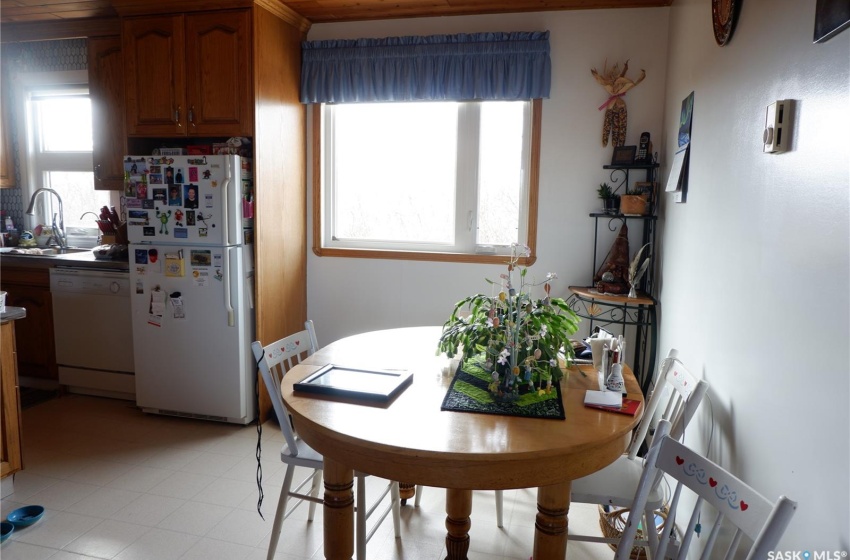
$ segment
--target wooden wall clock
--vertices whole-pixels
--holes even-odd
[[[742,0],[712,0],[712,20],[715,39],[718,45],[722,46],[726,45],[731,38],[735,25]]]

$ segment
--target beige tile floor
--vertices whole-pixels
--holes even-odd
[[[256,428],[143,414],[127,401],[69,394],[22,411],[25,470],[16,475],[13,494],[2,500],[2,517],[23,504],[41,504],[47,509],[43,519],[31,527],[15,531],[0,550],[3,560],[74,560],[97,559],[138,560],[263,560],[266,554],[274,511],[283,477],[283,467],[278,455],[283,439],[275,423],[267,423],[263,430],[264,520],[256,513]],[[474,492],[469,560],[526,560],[531,557],[536,507],[534,490],[514,490],[504,492],[504,529],[496,528],[493,492]],[[427,488],[418,509],[410,502],[402,510],[402,539],[393,538],[391,522],[384,523],[367,546],[369,560],[437,560],[445,557],[445,495],[441,489]],[[306,523],[306,506],[296,511],[284,524],[276,560],[323,559],[321,507],[313,523]],[[578,533],[598,532],[598,517],[595,508],[577,503],[570,511],[570,528]],[[604,545],[570,542],[567,557],[574,560],[610,559],[614,554]]]

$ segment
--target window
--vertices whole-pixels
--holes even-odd
[[[474,262],[503,262],[513,242],[526,245],[535,249],[537,183],[540,125],[540,101],[488,101],[480,102],[412,102],[338,104],[316,105],[313,114],[314,156],[320,164],[314,166],[314,250],[318,255]]]
[[[62,198],[65,227],[71,245],[94,245],[97,238],[97,229],[92,216],[82,216],[85,212],[96,211],[103,206],[115,204],[109,191],[95,191],[92,160],[92,124],[86,72],[81,71],[37,73],[22,76],[19,93],[22,100],[26,125],[21,127],[21,145],[26,147],[22,177],[26,206],[36,189],[43,187],[55,190]],[[30,227],[49,225],[60,220],[58,199],[46,193],[38,197]]]

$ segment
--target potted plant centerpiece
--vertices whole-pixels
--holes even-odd
[[[526,246],[522,255],[518,255],[518,246],[514,244],[506,273],[501,275],[499,281],[486,280],[493,288],[494,295],[477,294],[466,298],[457,303],[448,321],[444,324],[438,350],[453,358],[460,350],[463,363],[476,359],[485,370],[491,373],[490,393],[495,397],[508,400],[530,391],[551,392],[553,383],[559,382],[562,376],[559,360],[560,353],[568,366],[574,356],[569,337],[577,331],[579,319],[563,299],[550,296],[551,282],[558,276],[549,272],[542,281],[536,282],[528,278],[528,267],[517,266],[520,256],[527,256],[529,251]],[[533,289],[542,286],[543,298],[534,299],[531,293]],[[520,285],[514,284],[516,275]],[[468,309],[468,315],[460,314]]]

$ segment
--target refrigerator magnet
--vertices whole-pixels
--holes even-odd
[[[205,208],[213,208],[213,195],[211,194],[206,194],[204,195],[205,203]]]
[[[199,237],[206,237],[208,236],[208,232],[207,228],[200,228],[199,227],[198,232]]]
[[[180,188],[174,185],[170,185],[168,191],[168,206],[181,206],[183,201],[180,195]]]
[[[156,216],[161,224],[160,228],[159,233],[167,235],[169,232],[167,225],[168,221],[172,214],[172,211],[162,212],[157,208],[156,211]]]
[[[223,275],[221,269],[217,268],[215,271],[214,278],[219,281],[222,281],[223,277]]]
[[[178,209],[179,210],[175,210],[174,214],[175,220],[175,227],[183,227],[183,220],[184,214],[182,210]],[[177,237],[176,230],[175,232],[175,237]]]
[[[141,199],[125,197],[125,205],[128,209],[131,208],[142,208],[142,201]]]
[[[135,264],[144,265],[148,263],[148,251],[144,249],[135,249],[134,254],[135,252]]]
[[[184,227],[175,227],[174,230],[174,238],[188,239],[188,229]]]
[[[209,274],[206,270],[196,269],[192,271],[193,279],[193,285],[196,287],[207,287],[209,283]]]
[[[185,208],[192,209],[198,208],[198,185],[194,184],[188,184],[184,186],[184,201],[183,205]]]
[[[149,183],[152,185],[159,185],[163,184],[163,177],[161,173],[152,173],[148,176],[149,178]]]
[[[147,236],[152,237],[156,235],[156,228],[151,226],[152,227],[144,227],[143,230],[143,236]]]
[[[143,295],[144,293],[144,282],[140,279],[136,281],[136,294],[139,295]]]
[[[142,203],[142,208],[145,209],[154,209],[154,205],[155,201],[151,199],[145,199],[141,201]]]
[[[182,277],[185,275],[184,264],[184,260],[177,254],[165,254],[165,276],[170,277]]]
[[[158,202],[163,203],[167,200],[166,189],[164,188],[152,188],[152,197],[154,201]]]
[[[198,180],[198,168],[196,167],[189,167],[188,171],[189,181],[192,182],[197,182]]]
[[[195,217],[195,211],[193,210],[187,210],[186,213],[186,225],[189,226],[193,226],[196,224]]]
[[[172,296],[170,299],[172,307],[172,318],[176,320],[186,320],[185,309],[184,304],[182,299],[179,295],[176,297]]]
[[[211,177],[211,171],[207,169],[205,169],[202,175],[204,180],[209,180]]]
[[[190,262],[191,266],[196,267],[207,267],[211,265],[211,250],[190,250]]]
[[[172,167],[168,166],[165,169],[164,175],[165,179],[165,183],[169,185],[173,185],[175,183],[174,178],[174,170]]]

